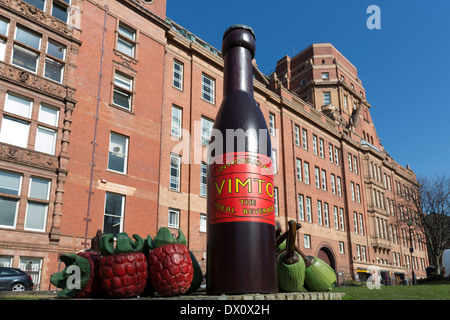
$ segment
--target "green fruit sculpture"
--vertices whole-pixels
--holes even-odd
[[[101,285],[101,280],[99,274],[99,267],[98,260],[102,257],[99,251],[99,240],[103,233],[98,229],[96,236],[91,240],[91,248],[74,254],[69,253],[61,255],[60,259],[66,266],[62,271],[51,275],[50,282],[57,287],[62,289],[64,289],[58,292],[58,298],[91,298],[101,296],[105,293]],[[79,276],[79,280],[77,280],[77,275]]]
[[[305,279],[304,288],[308,291],[317,292],[332,291],[332,286],[337,280],[336,275],[334,271],[329,265],[319,258],[311,256],[307,256],[297,248],[296,249],[297,251],[302,257],[305,262],[306,269],[305,274]]]
[[[295,250],[295,241],[298,224],[293,220],[288,222],[289,230],[287,234],[286,249],[284,249],[278,254],[277,261],[277,274],[278,286],[282,291],[289,292],[295,292],[299,291],[303,288],[305,277],[305,262]]]

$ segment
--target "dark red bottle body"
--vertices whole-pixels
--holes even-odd
[[[278,289],[276,272],[275,229],[273,198],[273,175],[271,159],[271,144],[266,122],[260,109],[253,98],[253,82],[252,61],[255,51],[255,41],[253,31],[246,26],[236,25],[231,27],[225,32],[222,48],[224,59],[224,99],[216,117],[214,127],[222,135],[222,140],[216,140],[213,133],[209,151],[211,156],[208,171],[208,187],[207,260],[207,294],[272,293],[276,293]]]

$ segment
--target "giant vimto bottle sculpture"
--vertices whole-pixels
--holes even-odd
[[[207,218],[207,294],[271,293],[277,293],[274,199],[273,170],[271,158],[271,144],[269,132],[263,115],[253,96],[253,80],[252,63],[255,53],[255,37],[251,28],[243,25],[233,25],[224,32],[222,50],[224,61],[223,100],[215,120],[211,142],[209,148]]]

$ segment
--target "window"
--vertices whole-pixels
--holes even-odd
[[[200,166],[200,196],[205,197],[207,196],[207,167],[206,163],[202,162]]]
[[[317,203],[317,208],[318,224],[321,225],[322,225],[322,202],[318,200]]]
[[[182,127],[182,109],[174,105],[172,107],[172,115],[171,130],[171,134],[177,137],[181,137]]]
[[[325,192],[327,189],[326,175],[326,171],[325,170],[321,170],[321,178],[322,184],[322,188]]]
[[[319,154],[321,158],[324,158],[324,143],[323,139],[319,139]]]
[[[302,181],[302,162],[301,160],[297,158],[296,161],[296,176],[298,181]]]
[[[357,158],[355,157],[353,157],[354,173],[357,174],[358,174]]]
[[[108,166],[108,170],[110,170],[122,173],[127,173],[127,166],[128,144],[128,137],[114,133],[111,133],[110,136],[109,151]]]
[[[175,191],[180,191],[180,183],[181,157],[178,155],[171,154],[170,157],[170,182],[169,189]]]
[[[63,79],[64,67],[64,62],[66,50],[65,46],[56,42],[49,40],[47,46],[47,55],[45,61],[45,67],[44,76],[59,83],[61,83]]]
[[[0,18],[0,34],[1,34],[7,37],[8,35],[9,26],[9,22],[8,21],[3,19],[4,18]],[[3,61],[4,61],[6,50],[6,44],[7,40],[5,38],[1,37],[0,38],[0,60]]]
[[[304,164],[304,182],[307,184],[309,184],[309,163],[305,161]]]
[[[333,162],[333,147],[330,143],[329,145],[329,160],[332,164]]]
[[[202,84],[201,93],[202,99],[203,99],[213,104],[215,103],[215,80],[209,77],[204,74],[202,74]]]
[[[353,212],[354,224],[354,230],[355,234],[358,234],[358,226],[357,217],[357,213],[355,212]]]
[[[326,105],[331,104],[331,96],[330,92],[323,92],[323,104]]]
[[[337,186],[338,196],[342,196],[341,183],[341,178],[339,177],[337,177]]]
[[[357,257],[357,261],[361,261],[361,254],[360,245],[356,245],[356,251]]]
[[[363,246],[361,247],[362,251],[362,259],[363,261],[367,261],[366,252],[366,246]]]
[[[352,201],[355,201],[355,195],[354,184],[355,183],[351,182],[351,195]]]
[[[179,228],[179,219],[180,211],[177,209],[169,209],[168,223],[168,227],[175,228]]]
[[[300,127],[297,125],[295,125],[294,128],[294,133],[295,145],[300,146]]]
[[[313,152],[316,156],[317,154],[317,136],[315,135],[313,135]]]
[[[360,193],[360,188],[359,184],[356,184],[356,195],[357,201],[358,203],[362,202],[359,200],[361,200]]]
[[[125,75],[115,71],[114,81],[113,104],[120,107],[130,111],[131,109],[132,101],[133,79]]]
[[[39,9],[43,11],[45,11],[45,0],[23,0],[26,2],[31,5],[35,6]]]
[[[334,221],[334,226],[337,231],[338,229],[338,210],[337,206],[335,206],[333,207]]]
[[[315,167],[315,184],[316,188],[320,188],[320,184],[319,169],[318,167]]]
[[[331,190],[334,195],[336,192],[335,179],[335,175],[333,174],[331,174]]]
[[[27,208],[25,222],[25,229],[30,230],[45,231],[46,222],[48,207],[48,202],[35,201],[29,200],[27,204]],[[30,182],[30,186],[29,193],[28,197],[33,199],[40,200],[48,201],[49,199],[51,181],[32,177]]]
[[[321,74],[321,78],[325,80],[328,80],[329,78],[329,72],[322,72]]]
[[[135,57],[136,37],[136,31],[129,27],[124,25],[121,23],[119,23],[118,31],[117,46],[117,50],[131,57]]]
[[[347,95],[344,95],[343,100],[344,109],[347,110],[348,107],[347,102]]]
[[[4,115],[2,120],[2,124],[0,134],[0,142],[2,142],[18,146],[23,148],[27,148],[28,144],[29,128],[29,123],[22,120],[17,119]]]
[[[345,230],[344,219],[344,212],[343,208],[339,208],[339,215],[340,223],[341,231],[344,231]]]
[[[4,107],[4,111],[6,111],[22,117],[29,118],[31,117],[32,104],[32,100],[15,95],[14,94],[8,93],[6,97],[5,105]]]
[[[299,213],[299,220],[304,221],[304,196],[300,194],[298,196]]]
[[[202,116],[201,119],[201,141],[202,145],[206,146],[209,144],[211,137],[211,131],[213,127],[214,123],[213,121],[207,118]]]
[[[49,154],[54,154],[55,152],[56,136],[56,131],[42,126],[38,126],[36,131],[35,150],[37,151]]]
[[[338,165],[339,165],[339,149],[335,147],[334,150],[335,160],[335,164]]]
[[[175,60],[174,59],[173,66],[173,86],[178,89],[182,90],[183,88],[183,74],[184,66],[182,63]]]
[[[302,145],[303,149],[307,150],[308,149],[307,136],[307,131],[304,129],[302,129]]]
[[[200,222],[199,231],[202,232],[206,232],[207,230],[207,215],[202,213],[200,215]]]
[[[278,216],[279,215],[278,206],[279,208],[278,203],[278,188],[276,187],[275,186],[273,190],[274,196],[274,208],[275,216]]]
[[[38,64],[39,56],[39,52],[41,40],[41,36],[38,34],[23,28],[17,25],[15,38],[16,42],[13,47],[12,64],[30,71],[36,73]]]
[[[327,227],[329,227],[329,218],[328,203],[324,203],[324,225]]]
[[[52,6],[52,16],[64,22],[67,22],[69,13],[70,1],[71,0],[61,0],[64,2],[58,1],[59,2],[53,1]]]
[[[363,217],[361,213],[359,215],[359,230],[361,235],[364,235],[363,221]]]
[[[340,254],[344,254],[344,242],[341,242],[340,240],[339,245],[339,252]]]
[[[304,247],[307,248],[311,248],[310,237],[312,236],[305,234],[304,237]]]
[[[123,195],[107,192],[106,191],[105,204],[105,208],[103,228],[103,234],[112,233],[115,237],[120,232],[122,232],[123,228],[123,220],[125,204],[125,196]]]
[[[269,131],[270,135],[275,135],[275,115],[271,113],[269,113]]]
[[[22,182],[22,177],[21,175],[3,171],[0,171],[0,221],[0,226],[10,228],[14,228],[16,224],[17,213],[19,201],[16,197],[9,197],[12,196],[19,196]],[[6,197],[2,195],[1,194],[5,194]]]
[[[278,170],[277,161],[277,151],[274,149],[272,149],[271,157],[273,169],[273,174],[277,174],[277,168]]]
[[[311,205],[311,199],[310,197],[306,197],[306,208],[307,218],[307,222],[312,222]]]

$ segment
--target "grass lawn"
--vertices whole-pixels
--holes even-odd
[[[366,286],[361,286],[337,287],[332,290],[336,292],[344,292],[345,294],[342,300],[450,300],[450,284],[440,284],[442,285],[434,284],[420,284],[422,285],[406,286],[381,286],[380,289],[370,289]]]

